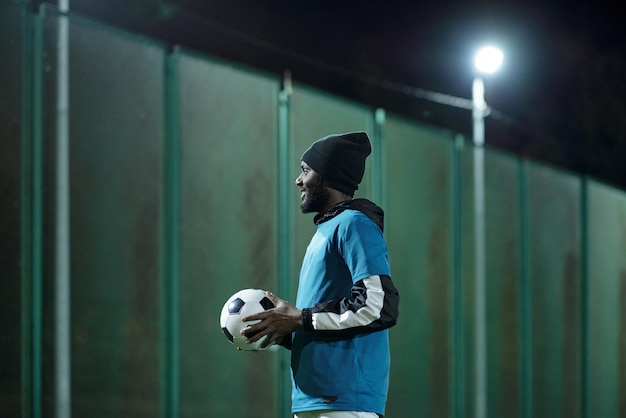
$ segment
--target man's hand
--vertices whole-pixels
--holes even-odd
[[[266,292],[266,296],[272,301],[275,307],[271,309],[241,318],[243,322],[260,320],[261,322],[249,326],[240,331],[241,335],[250,336],[245,343],[252,343],[266,336],[261,348],[265,348],[283,336],[292,332],[297,329],[302,328],[301,310],[287,302],[277,297],[272,292]]]

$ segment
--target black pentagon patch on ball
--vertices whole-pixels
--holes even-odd
[[[241,310],[245,303],[241,298],[237,298],[230,303],[228,308],[228,312],[231,314],[238,314]]]
[[[265,297],[258,303],[266,310],[273,308],[274,308],[274,305],[270,299],[266,297]]]
[[[227,339],[231,342],[233,342],[233,335],[224,327],[223,326],[222,330]]]

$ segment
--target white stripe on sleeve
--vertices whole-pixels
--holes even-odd
[[[342,313],[322,312],[312,314],[312,322],[314,330],[341,330],[351,328],[366,326],[380,318],[384,301],[384,293],[380,276],[377,275],[368,277],[363,280],[366,290],[366,299],[365,304],[356,311],[348,310]]]

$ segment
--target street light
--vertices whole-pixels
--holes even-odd
[[[487,113],[487,107],[484,98],[484,83],[480,74],[491,74],[497,71],[501,66],[503,59],[503,53],[498,49],[494,47],[484,47],[477,51],[474,62],[477,73],[474,79],[472,90],[474,133],[473,138],[475,145],[480,146],[484,145],[484,118]]]
[[[487,373],[486,366],[487,350],[486,343],[487,339],[486,330],[486,273],[485,250],[485,205],[484,188],[485,184],[484,175],[484,119],[488,112],[488,108],[484,98],[484,83],[480,73],[490,74],[497,71],[503,60],[503,54],[499,49],[492,47],[485,47],[477,51],[474,62],[477,72],[472,84],[472,100],[474,156],[474,204],[475,238],[475,331],[476,335],[475,350],[475,418],[487,418]]]
[[[488,46],[481,49],[477,51],[475,58],[475,66],[480,72],[490,74],[496,72],[500,67],[503,61],[503,55],[502,51],[494,47]]]

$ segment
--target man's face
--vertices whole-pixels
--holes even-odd
[[[327,190],[323,183],[323,179],[304,162],[301,162],[301,173],[296,179],[295,183],[301,189],[301,200],[300,211],[303,213],[320,212],[324,211],[328,203],[329,195]]]

